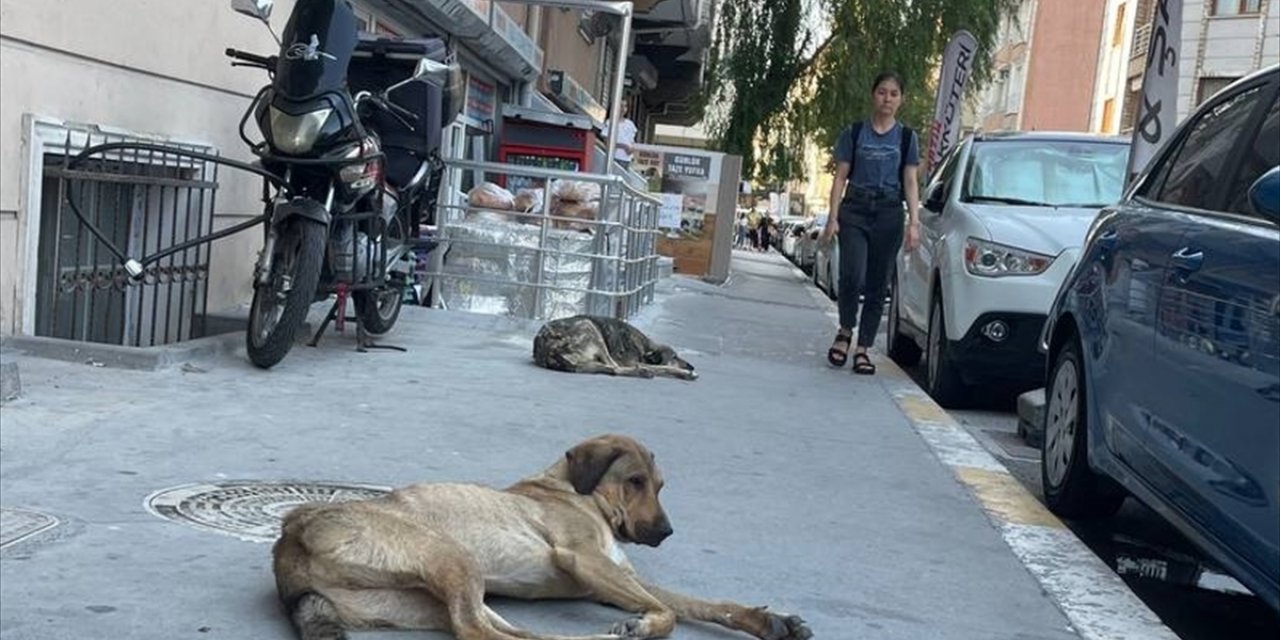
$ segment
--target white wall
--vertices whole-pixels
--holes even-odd
[[[1195,100],[1200,78],[1213,77],[1241,77],[1255,70],[1280,63],[1280,0],[1270,0],[1266,17],[1256,15],[1234,16],[1209,16],[1206,23],[1201,21],[1209,7],[1205,0],[1185,0],[1183,8],[1183,23],[1179,91],[1179,119],[1185,118],[1196,106]],[[1261,59],[1256,56],[1259,35],[1262,39]],[[1199,58],[1202,34],[1204,36],[1203,57]],[[1197,76],[1197,59],[1201,61]]]
[[[28,113],[78,124],[100,125],[148,135],[210,142],[224,155],[247,160],[249,155],[235,130],[251,96],[267,81],[265,74],[255,69],[231,68],[222,51],[228,47],[268,54],[277,48],[266,29],[251,19],[232,12],[225,0],[133,0],[126,2],[95,0],[5,0],[0,6],[0,325],[0,334],[21,332],[35,274],[24,271],[30,234],[38,230],[38,203],[29,203],[24,173],[30,154],[23,120]],[[249,232],[214,244],[209,310],[227,308],[248,298],[248,279],[260,238]],[[226,226],[258,212],[256,178],[225,168],[220,171],[215,226]],[[282,30],[293,0],[278,1],[273,25]]]

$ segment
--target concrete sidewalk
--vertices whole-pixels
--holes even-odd
[[[408,353],[354,353],[352,336],[328,335],[317,349],[299,347],[273,371],[254,370],[241,355],[203,359],[160,371],[139,372],[21,357],[24,397],[3,406],[0,442],[4,544],[0,554],[0,633],[5,640],[217,638],[267,640],[293,638],[275,600],[268,545],[161,519],[143,504],[156,492],[184,485],[253,481],[395,486],[421,481],[473,481],[502,486],[553,463],[572,443],[607,430],[632,434],[653,449],[668,481],[663,499],[677,533],[659,549],[627,548],[638,569],[661,584],[695,595],[758,604],[804,616],[819,639],[1066,639],[1078,637],[1064,615],[1006,544],[981,507],[919,434],[894,398],[894,376],[863,377],[827,367],[823,357],[832,335],[829,310],[778,256],[737,253],[730,282],[719,287],[680,277],[663,280],[657,302],[635,321],[654,337],[676,346],[702,375],[697,382],[577,376],[538,369],[529,360],[534,326],[509,320],[409,307],[386,342],[409,347]],[[589,603],[498,602],[495,607],[515,623],[546,633],[599,633],[628,614]],[[232,523],[277,516],[266,498],[229,491],[226,504],[201,501],[196,487],[181,508],[202,508]],[[682,625],[675,638],[741,637],[703,626]],[[425,633],[376,632],[354,638],[443,638]]]

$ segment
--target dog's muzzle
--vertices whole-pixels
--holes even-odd
[[[667,538],[674,533],[669,521],[664,518],[653,526],[638,532],[636,541],[642,544],[653,547],[657,547]]]

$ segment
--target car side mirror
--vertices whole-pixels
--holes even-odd
[[[1266,172],[1253,183],[1249,189],[1249,198],[1254,210],[1274,223],[1280,224],[1280,165]]]
[[[265,23],[269,22],[269,20],[274,4],[274,0],[231,0],[231,6],[233,10],[244,15],[255,18]]]
[[[924,208],[932,212],[940,214],[944,211],[947,196],[944,182],[938,182],[931,186],[928,190],[924,204]]]

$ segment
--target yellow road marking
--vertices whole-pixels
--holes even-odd
[[[1010,474],[969,467],[955,467],[954,471],[958,479],[969,487],[987,512],[1002,521],[1014,524],[1041,526],[1056,528],[1065,528],[1062,522],[1055,516],[1029,492]]]
[[[910,420],[917,424],[921,423],[934,425],[955,426],[954,420],[938,405],[929,398],[910,394],[902,394],[897,397],[898,402],[903,411]]]

